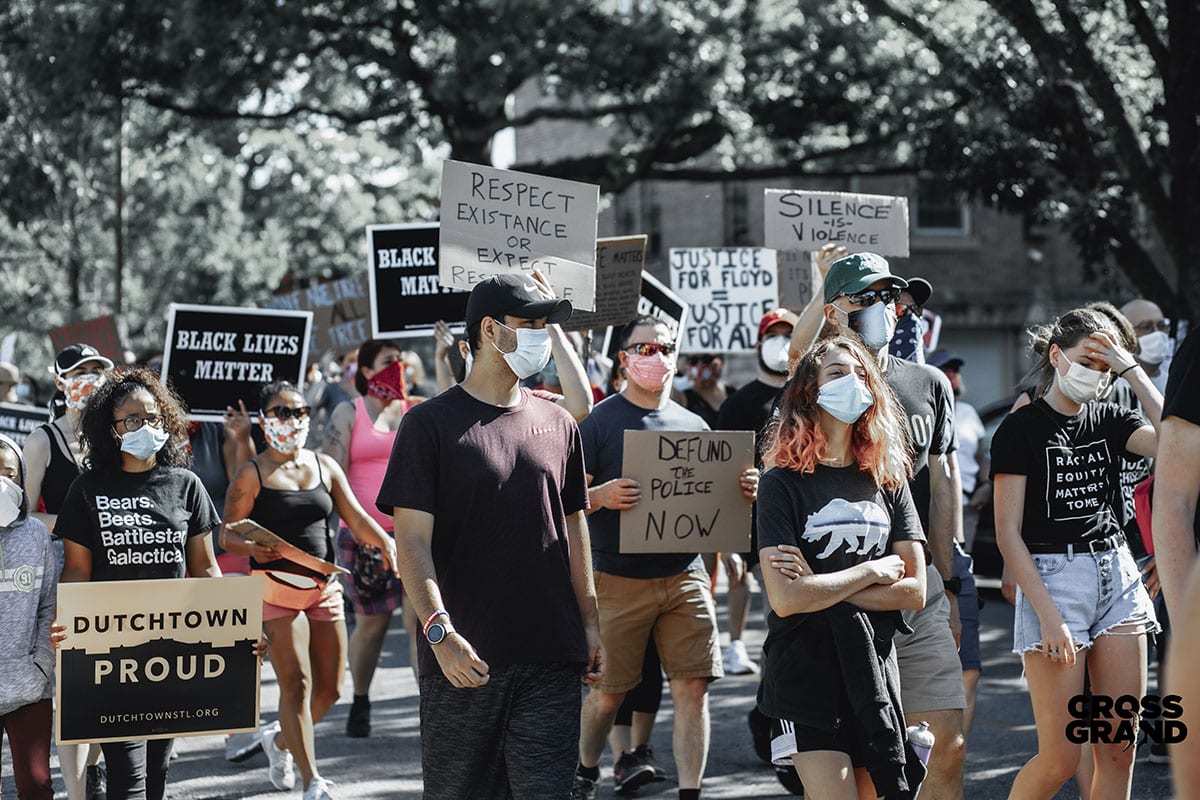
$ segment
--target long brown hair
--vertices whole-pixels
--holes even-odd
[[[1059,317],[1051,324],[1032,327],[1028,332],[1030,347],[1037,357],[1037,362],[1024,378],[1023,383],[1033,379],[1037,381],[1036,397],[1041,397],[1050,387],[1054,378],[1055,368],[1050,362],[1050,345],[1057,345],[1061,351],[1073,347],[1093,333],[1102,331],[1111,335],[1118,345],[1125,346],[1125,338],[1106,314],[1092,307],[1084,307],[1070,310]]]
[[[798,360],[794,375],[782,394],[778,418],[770,427],[764,457],[765,466],[788,469],[802,473],[812,473],[820,461],[828,456],[828,443],[820,427],[820,408],[817,403],[819,371],[826,357],[835,348],[845,350],[865,368],[865,383],[875,401],[852,426],[851,447],[860,470],[871,475],[877,485],[888,490],[898,490],[910,478],[912,465],[908,449],[908,438],[899,404],[884,378],[876,357],[868,352],[855,336],[837,335],[818,342]]]

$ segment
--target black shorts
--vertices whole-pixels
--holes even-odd
[[[848,754],[854,767],[864,767],[865,759],[859,741],[849,717],[843,714],[835,723],[836,727],[832,731],[784,720],[772,720],[771,731],[771,749],[773,764],[780,766],[792,766],[792,754],[819,751],[834,751]]]

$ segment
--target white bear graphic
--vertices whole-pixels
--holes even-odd
[[[816,558],[824,560],[844,546],[847,553],[867,554],[874,550],[873,558],[884,555],[885,545],[891,526],[890,518],[879,505],[871,501],[851,502],[837,497],[817,512],[808,517],[802,539],[813,542],[818,542],[825,537],[829,538],[827,546]]]

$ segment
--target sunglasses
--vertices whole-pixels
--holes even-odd
[[[641,343],[631,344],[622,349],[627,353],[640,356],[662,355],[667,356],[674,355],[677,346],[673,343],[658,343],[650,342],[648,343]]]
[[[310,406],[305,406],[294,408],[280,405],[269,408],[264,411],[265,416],[286,420],[294,418],[300,420],[307,418],[310,414],[311,410]]]
[[[873,305],[877,302],[882,302],[886,304],[893,304],[899,297],[902,290],[895,288],[887,288],[876,290],[866,290],[852,294],[845,293],[839,296],[845,297],[853,306],[865,307]]]
[[[132,433],[142,428],[146,423],[152,427],[161,429],[164,425],[164,421],[162,417],[158,415],[148,415],[144,417],[132,416],[116,420],[113,426],[115,428],[123,428],[126,433]]]

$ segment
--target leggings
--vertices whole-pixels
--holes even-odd
[[[0,732],[7,733],[16,784],[17,796],[22,800],[52,800],[54,793],[52,788],[49,757],[52,721],[52,702],[48,698],[19,708],[0,716]]]
[[[614,725],[630,726],[632,722],[632,713],[638,712],[655,714],[661,705],[663,687],[662,667],[652,635],[648,641],[644,659],[642,681],[626,694],[617,712]]]
[[[163,800],[173,738],[149,740],[106,742],[102,743],[107,772],[107,800]]]

